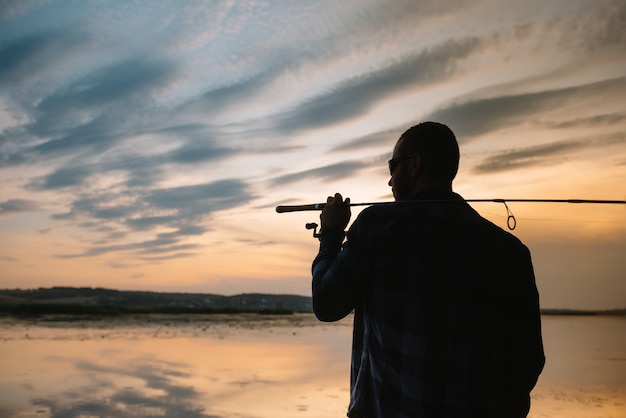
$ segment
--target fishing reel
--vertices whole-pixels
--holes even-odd
[[[321,237],[321,233],[317,231],[318,225],[317,223],[307,223],[304,227],[308,230],[313,230],[313,237],[318,239]]]
[[[320,231],[319,233],[317,229],[318,228],[318,224],[316,223],[308,223],[304,225],[307,230],[313,230],[313,237],[319,239],[320,239],[321,235],[322,235]],[[344,231],[344,237],[347,236],[347,232]]]

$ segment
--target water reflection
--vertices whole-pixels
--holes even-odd
[[[269,320],[260,317],[154,318],[77,322],[44,322],[0,320],[0,416],[9,418],[26,417],[235,417],[250,418],[299,416],[320,418],[345,416],[347,401],[351,328],[350,318],[337,324],[321,324],[308,315]],[[548,362],[533,396],[532,417],[602,417],[611,418],[626,417],[626,318],[562,318],[544,317],[544,335]]]
[[[13,404],[12,413],[5,412],[3,416],[97,417],[160,416],[207,417],[216,416],[204,414],[203,395],[189,382],[193,375],[188,364],[178,363],[151,358],[125,358],[119,350],[99,349],[92,344],[82,344],[81,348],[89,353],[81,354],[80,358],[63,357],[61,353],[67,343],[36,341],[54,355],[44,355],[40,361],[31,358],[19,368],[21,372],[12,376],[20,383],[19,388],[6,388],[8,382],[3,382],[2,398],[4,406]],[[30,403],[29,416],[20,404]],[[4,398],[12,391],[12,398]],[[10,374],[5,374],[5,378],[11,378]]]
[[[202,395],[192,387],[180,381],[192,376],[184,370],[185,366],[162,361],[137,359],[130,362],[108,367],[82,360],[77,362],[73,366],[75,370],[81,373],[87,381],[78,386],[71,387],[57,394],[32,400],[32,405],[36,407],[39,414],[44,414],[54,417],[70,417],[99,416],[116,417],[141,416],[164,416],[207,417],[211,416],[203,413],[204,409],[198,402]],[[128,386],[120,387],[123,382],[127,382]]]
[[[346,392],[350,335],[348,326],[321,326],[307,317],[300,321],[168,321],[129,323],[48,323],[28,326],[5,323],[2,328],[0,393],[1,415],[5,417],[29,416],[44,417],[126,417],[130,416],[205,417],[291,417],[295,415],[316,417],[345,415]]]

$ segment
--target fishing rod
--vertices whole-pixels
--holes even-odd
[[[516,229],[516,218],[508,207],[507,202],[544,203],[560,203],[583,204],[626,204],[626,200],[608,200],[586,199],[510,199],[496,198],[494,199],[464,199],[463,201],[468,203],[477,202],[486,202],[501,203],[505,206],[507,213],[507,227],[511,230]],[[308,211],[323,210],[327,203],[314,203],[316,204],[292,205],[282,205],[276,207],[276,213],[282,213],[304,211]],[[460,202],[457,200],[437,200],[427,199],[425,200],[403,200],[392,202],[378,202],[356,203],[350,203],[349,207],[358,206],[370,206],[394,203],[398,203],[402,204],[407,203],[445,203]],[[313,236],[317,238],[321,235],[317,231],[318,224],[313,223],[306,223],[306,229],[313,229]]]

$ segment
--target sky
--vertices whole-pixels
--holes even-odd
[[[137,1],[3,0],[0,4],[0,288],[79,286],[137,290],[220,293],[267,293],[310,294],[310,266],[319,244],[303,226],[319,219],[319,212],[275,213],[276,205],[322,202],[337,191],[357,202],[392,200],[386,162],[400,133],[426,119],[445,123],[455,132],[461,148],[461,164],[453,189],[467,199],[492,198],[583,199],[626,200],[626,3],[622,0],[485,0]],[[518,223],[513,233],[530,248],[543,308],[609,309],[626,307],[626,206],[618,205],[509,203]],[[507,211],[501,203],[477,203],[472,207],[506,230]]]

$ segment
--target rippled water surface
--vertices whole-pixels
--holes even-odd
[[[61,318],[29,320],[0,319],[0,417],[243,417],[247,418],[296,417],[328,418],[345,416],[348,394],[351,318],[332,324],[319,323],[310,315],[272,317],[259,315],[151,316],[72,321]],[[543,317],[544,341],[548,362],[533,395],[531,417],[596,418],[626,418],[626,317],[553,317]]]

